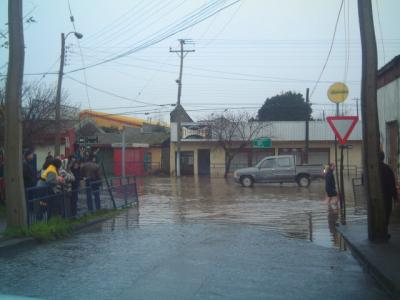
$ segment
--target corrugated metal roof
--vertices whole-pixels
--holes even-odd
[[[305,141],[305,121],[275,121],[273,122],[264,122],[267,123],[257,136],[258,137],[270,137],[272,141]],[[332,141],[334,138],[334,133],[326,121],[309,121],[309,141]],[[362,140],[362,123],[359,121],[353,130],[348,140],[357,141]],[[171,141],[176,141],[176,123],[171,123]],[[182,125],[195,124],[197,123],[185,123]]]
[[[259,136],[265,136],[269,137],[273,140],[278,141],[303,141],[305,138],[305,121],[277,121],[275,122],[270,122],[270,125],[261,132]],[[312,141],[320,141],[331,140],[334,138],[334,134],[332,130],[326,121],[309,121],[309,139]],[[361,122],[358,122],[356,125],[349,138],[349,140],[362,140],[362,129]]]

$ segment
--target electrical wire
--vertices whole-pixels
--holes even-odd
[[[318,85],[325,70],[329,60],[333,47],[336,34],[339,21],[341,13],[343,8],[344,0],[342,0],[340,6],[339,11],[337,16],[335,25],[332,38],[331,41],[329,51],[323,66],[321,71],[315,84],[310,94],[310,99],[312,99],[312,97]]]
[[[157,37],[150,41],[142,44],[130,50],[104,60],[94,64],[92,64],[83,68],[78,68],[70,71],[67,73],[72,73],[84,70],[85,69],[92,68],[106,63],[111,62],[139,51],[149,47],[162,41],[186,29],[196,25],[218,13],[237,3],[242,0],[237,0],[209,14],[204,17],[185,26],[172,31],[164,35]]]
[[[137,103],[145,104],[149,105],[160,106],[166,106],[161,104],[156,104],[142,101],[135,99],[130,98],[116,94],[116,93],[104,90],[94,86],[88,84],[70,76],[71,75],[65,75],[66,77],[67,78],[75,82],[97,91],[108,95],[111,96],[125,100]]]
[[[381,21],[380,13],[379,2],[380,1],[376,0],[376,4],[378,20],[379,30],[381,39],[381,43],[383,56],[383,64],[387,63],[386,62],[386,59],[385,48],[383,40],[383,35]]]
[[[74,31],[74,32],[78,32],[76,29],[75,22],[71,7],[70,0],[68,0],[68,5],[70,16],[70,20],[72,24]],[[82,49],[80,45],[80,43],[79,38],[77,41],[81,59],[82,67],[85,67],[85,61]],[[87,86],[85,86],[85,91],[88,104],[90,111],[91,109],[91,105],[89,91]],[[87,77],[86,70],[83,70],[83,78],[85,83],[87,84]]]
[[[225,24],[221,29],[221,30],[216,33],[211,39],[204,47],[206,47],[210,46],[217,37],[221,35],[220,34],[224,32],[229,25],[237,14],[241,7],[242,7],[243,3],[244,2],[241,2],[228,20]]]

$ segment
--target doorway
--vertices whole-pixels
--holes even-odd
[[[210,175],[210,150],[208,149],[199,149],[198,152],[198,175],[206,176]]]
[[[190,176],[194,175],[194,152],[192,151],[181,151],[180,154],[180,163],[181,175],[190,175]],[[177,154],[175,154],[175,159],[177,156]]]

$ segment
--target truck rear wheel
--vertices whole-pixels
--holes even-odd
[[[297,182],[300,187],[308,187],[310,184],[310,180],[309,176],[304,175],[300,175],[299,177],[298,175]]]
[[[250,176],[245,176],[241,177],[240,181],[242,185],[242,186],[247,187],[252,187],[254,182],[252,177]]]

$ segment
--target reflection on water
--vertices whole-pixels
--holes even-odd
[[[306,239],[323,246],[343,248],[343,243],[336,231],[336,224],[340,222],[340,214],[339,209],[327,206],[324,202],[324,186],[322,181],[313,182],[309,188],[301,188],[296,185],[258,185],[253,188],[244,188],[230,180],[226,180],[222,178],[194,177],[171,178],[167,177],[151,177],[139,180],[138,184],[140,193],[139,207],[135,209],[130,209],[114,219],[102,224],[97,228],[113,230],[116,228],[138,226],[155,223],[204,223],[208,222],[221,223],[237,223],[258,226],[259,230],[279,232],[290,238]],[[366,220],[365,210],[355,207],[350,182],[346,187],[347,205],[347,222],[356,222]]]

